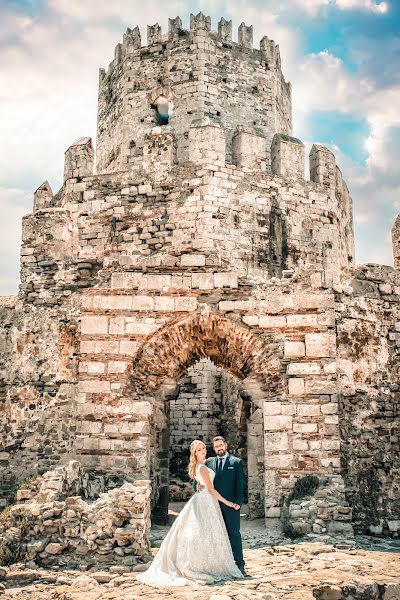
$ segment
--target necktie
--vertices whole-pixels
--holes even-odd
[[[219,473],[221,472],[222,468],[222,460],[223,460],[222,458],[218,458],[217,471]]]

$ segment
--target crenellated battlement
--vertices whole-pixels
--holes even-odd
[[[180,17],[169,19],[168,32],[164,33],[158,23],[147,26],[147,45],[142,45],[142,37],[139,28],[127,29],[122,42],[116,45],[113,59],[107,70],[101,69],[99,75],[99,99],[96,168],[98,173],[126,170],[142,161],[145,135],[156,125],[172,125],[177,137],[177,161],[182,164],[188,160],[188,134],[193,119],[209,118],[226,129],[228,161],[232,159],[233,134],[237,126],[256,126],[267,140],[268,149],[275,133],[292,134],[291,85],[286,82],[282,73],[279,46],[265,36],[260,40],[259,49],[253,48],[253,27],[242,22],[237,28],[237,41],[232,41],[232,22],[221,18],[214,32],[210,17],[201,13],[190,17],[189,29],[185,29]],[[266,165],[270,169],[270,157],[267,152]],[[163,112],[157,110],[162,105]]]
[[[214,40],[229,46],[252,50],[257,54],[259,59],[267,62],[269,68],[281,69],[279,46],[272,40],[265,36],[260,40],[258,49],[253,46],[253,25],[246,25],[243,21],[237,28],[237,42],[233,41],[232,32],[232,20],[228,21],[222,17],[218,22],[216,31],[212,30],[210,17],[200,12],[196,15],[191,14],[189,28],[185,29],[179,16],[168,20],[168,31],[163,34],[161,26],[157,23],[147,26],[147,43],[143,44],[140,30],[137,26],[133,29],[127,28],[122,43],[118,43],[115,48],[113,61],[109,64],[109,71],[114,68],[128,55],[137,50],[144,50],[161,43],[170,44],[175,41],[196,34],[207,33]]]
[[[74,214],[84,206],[96,221],[104,207],[107,215],[120,210],[113,201],[121,196],[122,206],[136,204],[138,195],[145,215],[157,213],[159,203],[167,203],[171,220],[175,210],[188,212],[206,225],[206,233],[174,226],[169,232],[157,231],[159,239],[145,251],[162,251],[164,244],[177,255],[188,245],[195,245],[207,252],[220,238],[217,222],[225,219],[235,205],[242,207],[227,226],[231,240],[242,234],[252,239],[254,229],[261,249],[268,238],[274,264],[267,261],[269,274],[280,273],[283,269],[317,265],[323,268],[326,281],[336,281],[340,268],[354,261],[352,206],[350,195],[331,150],[319,145],[313,145],[306,167],[304,144],[292,135],[290,86],[283,85],[278,46],[266,36],[262,38],[259,51],[252,48],[253,28],[242,22],[238,28],[238,42],[232,42],[232,22],[220,19],[217,32],[211,31],[211,19],[201,13],[190,17],[190,30],[185,30],[179,17],[169,20],[168,33],[163,34],[158,22],[147,28],[147,46],[143,48],[139,28],[128,29],[121,44],[117,44],[112,69],[100,72],[98,130],[95,172],[93,146],[90,138],[80,138],[65,152],[64,187],[55,197],[46,181],[35,193],[34,215],[40,215],[40,211],[65,210]],[[110,231],[91,241],[83,242],[81,251],[84,258],[93,259],[92,247],[102,254],[109,238],[114,252],[131,234],[115,235],[117,216]],[[261,275],[267,267],[261,257],[249,268],[247,256],[241,254],[239,237],[235,267]],[[259,211],[256,226],[250,221],[240,226],[242,209],[246,215]],[[179,186],[186,181],[190,182],[194,205]],[[151,229],[164,222],[161,213],[152,222]],[[230,263],[230,253],[220,248],[225,260]],[[207,217],[201,216],[197,203],[205,209]],[[165,198],[178,199],[176,206]],[[141,254],[141,241],[134,253]],[[146,240],[149,232],[140,235]]]

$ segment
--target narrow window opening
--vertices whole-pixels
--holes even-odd
[[[170,117],[172,116],[172,102],[165,97],[161,95],[155,101],[153,105],[155,112],[156,120],[159,125],[168,125]]]

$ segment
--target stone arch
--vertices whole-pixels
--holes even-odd
[[[255,380],[270,396],[281,392],[282,380],[280,373],[281,365],[277,354],[279,345],[270,338],[256,336],[248,327],[236,323],[230,319],[208,311],[202,311],[168,323],[147,339],[135,355],[127,373],[131,391],[140,394],[149,394],[160,388],[166,379],[179,380],[187,369],[202,358],[210,358],[216,366],[222,367],[233,374],[240,380]]]
[[[157,523],[166,523],[168,519],[168,502],[170,451],[170,433],[169,410],[170,399],[176,394],[176,387],[189,368],[208,357],[215,365],[234,375],[245,388],[252,400],[252,409],[246,417],[247,457],[252,459],[248,474],[249,513],[255,518],[264,515],[264,466],[259,456],[264,456],[264,401],[283,394],[279,343],[273,342],[271,337],[257,335],[248,327],[207,309],[170,322],[148,337],[135,356],[127,372],[127,382],[130,395],[138,399],[146,398],[153,407],[149,418],[148,467],[153,489],[153,516]]]

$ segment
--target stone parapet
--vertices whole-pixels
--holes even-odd
[[[64,176],[64,181],[71,179],[78,179],[93,175],[94,154],[91,137],[82,137],[69,147],[65,153]]]

